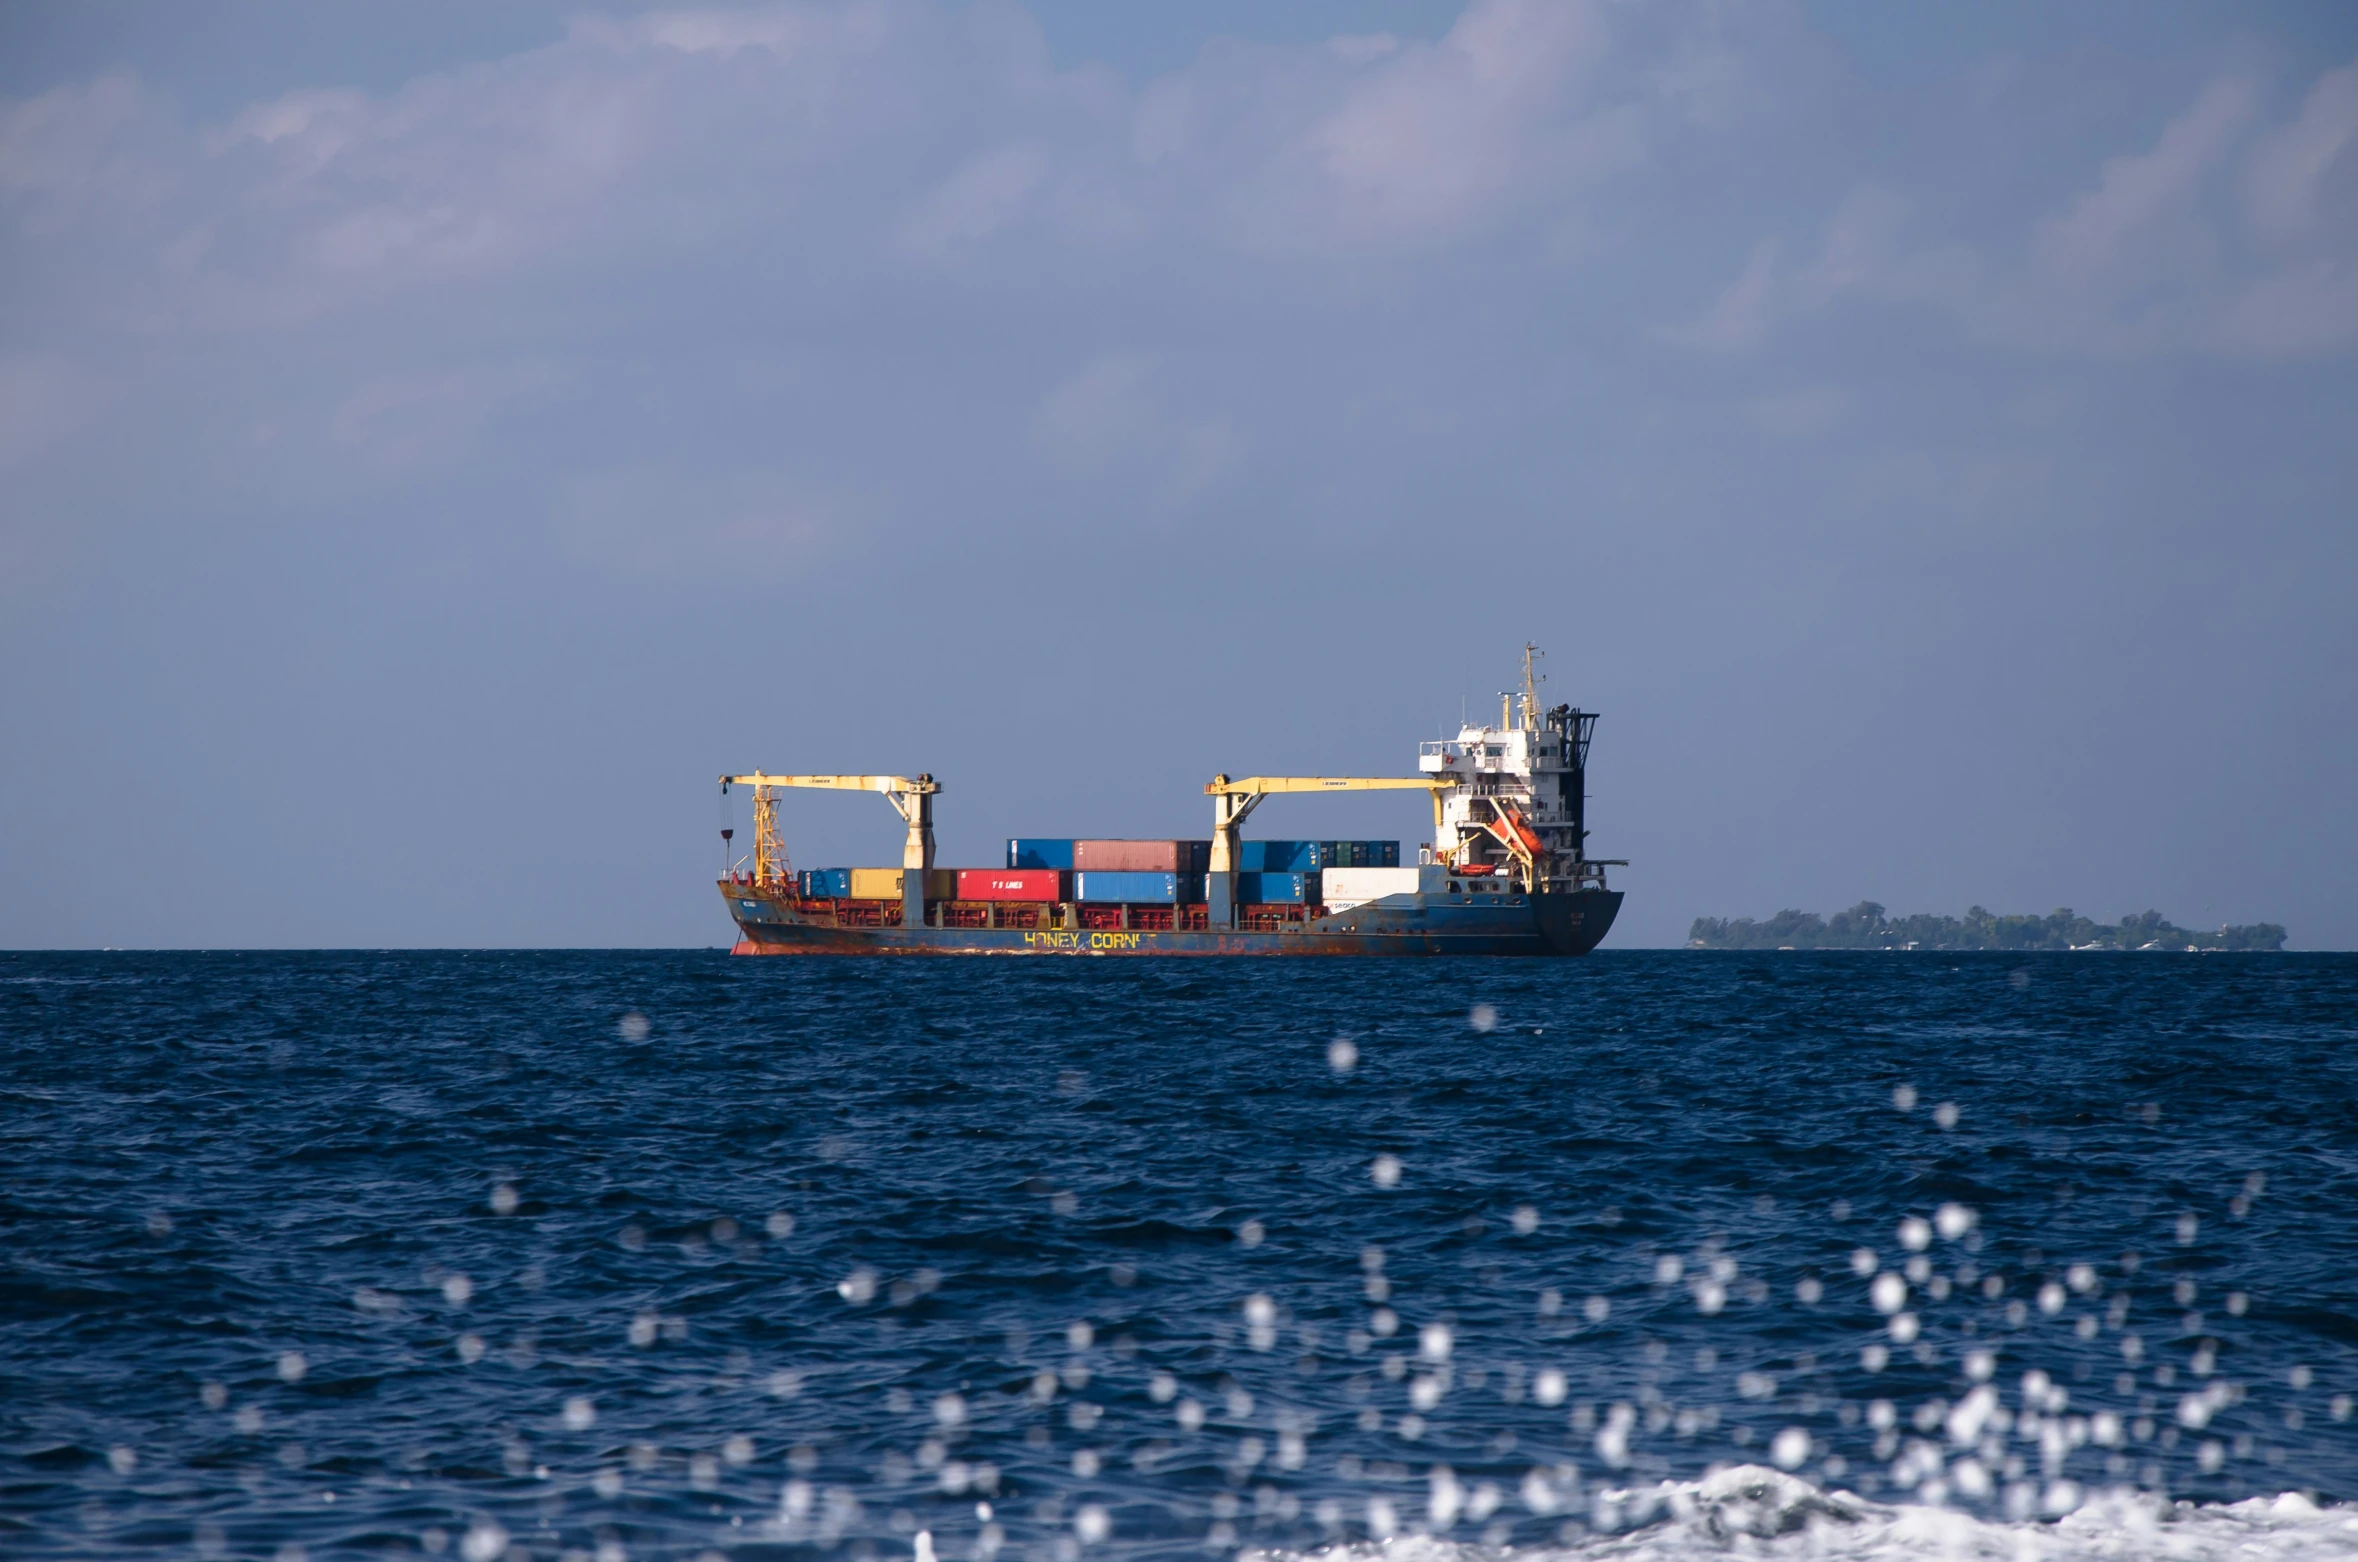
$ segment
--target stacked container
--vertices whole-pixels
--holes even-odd
[[[1102,840],[1080,839],[1072,842],[1072,867],[1082,871],[1187,874],[1202,874],[1208,870],[1211,843],[1207,840]]]
[[[1028,838],[1010,838],[1007,843],[1006,867],[1013,869],[1050,869],[1070,871],[1074,868],[1074,841],[1070,839]]]
[[[1150,904],[1197,903],[1205,899],[1205,885],[1203,875],[1168,872],[1082,869],[1073,874],[1073,898],[1080,902]]]
[[[904,870],[899,868],[856,868],[818,871],[828,876],[828,893],[836,897],[866,900],[899,900],[903,898]],[[924,887],[926,899],[951,899],[956,892],[956,874],[954,870],[927,870]]]
[[[1397,841],[1324,841],[1248,840],[1240,842],[1240,859],[1237,865],[1241,871],[1316,872],[1335,867],[1398,866],[1400,845]]]
[[[1331,911],[1391,896],[1440,892],[1449,877],[1445,868],[1429,867],[1394,867],[1331,868],[1322,874],[1323,899]]]
[[[846,898],[851,895],[850,878],[852,870],[843,868],[803,870],[798,873],[798,890],[803,897],[815,899],[830,898]]]
[[[1022,868],[1018,869],[965,869],[956,871],[956,900],[965,901],[1023,902],[1028,903],[1057,902],[1065,899],[1065,882],[1070,875],[1052,868]]]
[[[1240,904],[1293,904],[1310,902],[1317,898],[1320,875],[1314,873],[1263,871],[1246,871],[1238,874],[1234,899]]]

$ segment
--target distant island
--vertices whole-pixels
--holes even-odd
[[[2099,924],[2064,907],[2048,915],[1996,915],[1977,905],[1960,918],[1923,914],[1893,919],[1879,903],[1863,901],[1830,917],[1787,909],[1765,920],[1698,918],[1691,924],[1687,948],[1732,950],[1808,950],[2038,951],[2045,950],[2281,951],[2288,931],[2275,923],[2222,927],[2215,932],[2180,929],[2155,910],[2124,917],[2116,925]]]

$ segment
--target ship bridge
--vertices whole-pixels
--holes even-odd
[[[1537,686],[1545,680],[1533,666],[1540,653],[1526,645],[1522,690],[1502,692],[1498,725],[1463,723],[1456,737],[1420,744],[1419,771],[1461,783],[1437,796],[1436,837],[1424,860],[1453,867],[1506,874],[1538,890],[1569,892],[1586,887],[1604,888],[1604,867],[1618,865],[1585,857],[1585,766],[1597,714],[1562,704],[1543,709]]]

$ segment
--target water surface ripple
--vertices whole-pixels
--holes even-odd
[[[1585,961],[743,961],[708,953],[0,954],[0,1550],[19,1557],[912,1558],[1041,1562],[1359,1548],[1392,1554],[1529,1547],[1576,1555],[2358,1555],[2358,1137],[2358,957],[1600,954]]]

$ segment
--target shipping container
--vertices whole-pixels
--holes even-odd
[[[850,870],[842,868],[802,870],[798,875],[800,893],[807,898],[841,898],[850,896]]]
[[[1297,872],[1249,871],[1238,874],[1234,898],[1238,904],[1257,904],[1302,903],[1315,898],[1319,875]]]
[[[1331,909],[1359,904],[1393,895],[1441,892],[1446,886],[1446,873],[1444,869],[1412,867],[1337,867],[1321,873],[1322,902]]]
[[[1321,870],[1332,867],[1359,868],[1399,867],[1400,843],[1396,841],[1331,841],[1318,843],[1320,861],[1316,865]]]
[[[903,869],[857,868],[849,870],[849,897],[856,899],[899,900],[903,898]],[[956,870],[936,869],[926,871],[925,898],[929,900],[948,900],[956,897]]]
[[[1064,882],[1067,876],[1058,869],[974,869],[956,870],[956,899],[961,901],[1056,902],[1065,899]]]
[[[1201,873],[1208,869],[1210,846],[1209,840],[1081,840],[1072,841],[1072,866],[1079,871]]]
[[[1239,870],[1249,872],[1315,872],[1327,865],[1322,858],[1321,843],[1309,841],[1267,840],[1246,840],[1239,843]]]
[[[1082,902],[1117,902],[1145,904],[1199,903],[1205,898],[1202,875],[1138,871],[1081,870],[1073,875],[1073,898]]]
[[[1074,854],[1075,842],[1071,839],[1025,838],[1010,838],[1007,843],[1007,867],[1011,869],[1053,869],[1070,871],[1075,867]]]

